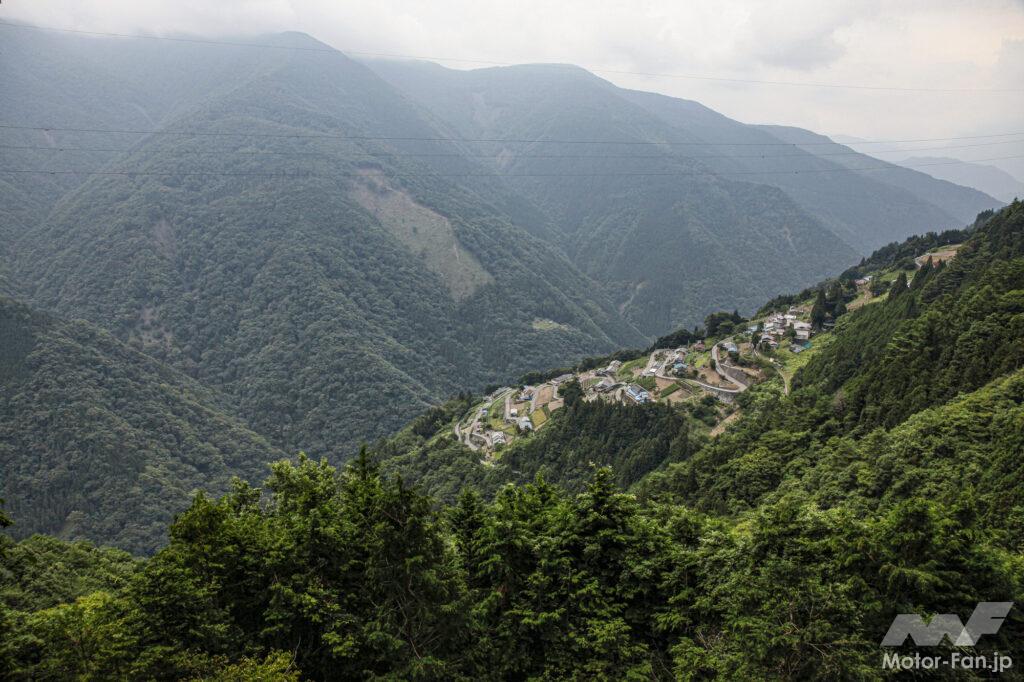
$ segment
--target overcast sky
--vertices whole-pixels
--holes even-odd
[[[620,85],[695,99],[739,121],[796,125],[825,133],[876,139],[967,136],[1024,130],[1024,0],[636,0],[617,2],[597,0],[69,0],[6,0],[0,7],[0,17],[42,25],[96,31],[161,34],[189,33],[210,37],[291,30],[303,31],[341,50],[500,62],[566,62],[581,65]],[[1015,89],[1019,92],[929,93],[723,82],[676,77],[631,75],[608,71],[698,75],[726,78],[908,88]],[[968,160],[1024,153],[1024,142],[945,152]],[[453,68],[478,68],[477,63],[442,61]],[[1020,161],[1004,165],[1024,169]]]

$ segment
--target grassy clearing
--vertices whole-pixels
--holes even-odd
[[[793,353],[786,347],[781,347],[772,356],[780,362],[779,369],[787,385],[798,370],[809,362],[811,358],[829,345],[834,338],[832,333],[823,333],[814,337],[811,342],[811,347],[798,354]]]
[[[648,376],[646,377],[642,377],[636,378],[634,382],[641,386],[645,389],[650,392],[654,392],[657,388],[656,381],[654,377]]]
[[[483,421],[491,428],[497,430],[503,430],[504,422],[504,397],[502,396],[491,403],[488,409],[488,417]]]
[[[676,392],[680,390],[682,387],[677,381],[662,390],[660,394],[660,398],[666,398]]]
[[[633,378],[635,370],[641,370],[647,365],[648,357],[644,356],[624,363],[617,372],[617,378],[621,380]]]

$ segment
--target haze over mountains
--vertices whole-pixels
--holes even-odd
[[[346,457],[358,441],[390,433],[434,400],[590,354],[637,345],[678,325],[692,326],[715,308],[751,310],[778,291],[797,289],[845,267],[876,246],[927,230],[961,225],[999,202],[986,195],[906,169],[851,171],[862,157],[806,131],[739,124],[693,102],[621,89],[576,67],[534,66],[455,71],[424,63],[358,63],[302,34],[263,36],[250,41],[282,49],[66,36],[1,27],[0,117],[6,169],[56,171],[0,175],[0,291],[63,318],[82,318],[223,396],[223,412],[281,449]]]
[[[1024,205],[1004,176],[937,156],[979,157],[1020,178],[1018,111],[1024,104],[1024,4],[934,2],[909,9],[857,2],[484,3],[39,0],[0,8],[0,681],[81,680],[834,680],[969,679],[1016,673],[1023,651],[1024,557]],[[999,611],[973,646],[927,645],[919,630],[899,641],[899,625],[919,617],[932,635],[986,603]],[[459,71],[407,55],[444,55],[440,62],[491,66]],[[860,141],[817,133],[845,128],[865,135]]]
[[[949,157],[911,156],[900,162],[909,166],[928,164],[927,171],[932,176],[965,186],[977,188],[1000,200],[1008,203],[1024,194],[1024,183],[1006,171],[995,166],[981,163],[965,163]]]

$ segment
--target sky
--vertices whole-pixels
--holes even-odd
[[[164,35],[192,34],[209,38],[233,37],[291,30],[304,32],[342,51],[407,55],[428,58],[454,68],[480,68],[483,63],[572,62],[619,85],[693,99],[742,122],[793,125],[828,134],[873,140],[975,136],[1024,130],[1024,0],[634,0],[618,2],[603,0],[361,0],[6,0],[0,7],[0,18],[45,26],[94,31]],[[1021,142],[927,152],[970,160],[1024,154],[1024,135]],[[710,80],[706,77],[729,79],[897,88],[888,90]],[[1024,159],[994,162],[1024,179]],[[972,90],[968,92],[920,92],[899,88]]]

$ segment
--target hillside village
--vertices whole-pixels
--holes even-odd
[[[815,308],[822,304],[807,299],[743,322],[725,332],[673,348],[658,348],[629,360],[610,360],[606,365],[582,371],[564,373],[534,385],[507,386],[496,389],[482,399],[453,429],[456,439],[474,451],[481,451],[485,462],[513,442],[543,428],[553,414],[565,404],[560,391],[571,382],[578,382],[585,401],[603,401],[637,405],[660,403],[668,405],[703,404],[705,414],[712,415],[710,435],[716,436],[736,414],[735,398],[751,386],[777,376],[782,380],[783,390],[788,393],[791,378],[821,344],[827,344],[840,313],[883,299],[899,272],[897,268],[851,280],[848,292],[819,319]],[[958,248],[955,244],[917,258],[910,267],[922,268],[930,258],[934,263],[952,258]]]
[[[698,401],[708,396],[720,405],[719,418],[725,418],[732,410],[731,406],[738,394],[770,376],[771,360],[754,346],[753,337],[763,325],[765,343],[775,349],[788,331],[809,342],[811,334],[810,324],[799,317],[800,311],[796,311],[782,315],[769,317],[760,324],[753,324],[744,332],[720,339],[705,339],[674,348],[660,348],[629,361],[611,360],[606,366],[579,372],[565,373],[538,384],[500,388],[484,398],[467,417],[456,424],[454,430],[456,438],[472,449],[493,452],[545,426],[553,413],[565,405],[560,393],[564,386],[575,381],[583,391],[583,400],[642,405],[657,402],[672,405]],[[789,346],[802,352],[804,347],[795,342]]]

